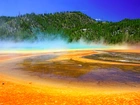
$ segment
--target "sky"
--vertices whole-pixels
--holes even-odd
[[[119,21],[123,19],[127,18],[131,19],[140,18],[140,0],[0,0],[0,16],[16,16],[20,14],[32,13],[33,12],[37,14],[44,13],[51,13],[63,11],[80,11],[84,13],[94,19],[105,21]]]

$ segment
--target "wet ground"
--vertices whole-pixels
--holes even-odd
[[[13,55],[6,54],[0,55],[0,70],[0,105],[123,105],[140,105],[140,71],[139,67],[140,67],[139,63],[125,62],[106,60],[101,60],[92,58],[84,58],[87,56],[92,56],[98,53],[102,58],[103,51],[73,51],[71,52],[56,53],[30,54],[11,54]],[[134,58],[138,57],[137,54]],[[124,55],[126,52],[124,50]]]
[[[113,62],[117,62],[130,63],[136,63],[140,64],[140,53],[136,53],[124,52],[126,53],[120,52],[110,52],[104,51],[100,54],[95,54],[87,56],[85,56],[85,58],[97,60],[109,61]]]
[[[103,51],[97,54],[91,54],[87,56],[82,56],[80,57],[93,60],[97,60],[99,61],[93,63],[81,61],[78,61],[70,57],[68,58],[70,59],[64,59],[56,61],[51,59],[57,59],[63,53],[55,53],[30,57],[25,58],[7,62],[0,66],[6,71],[4,72],[10,73],[14,75],[28,75],[32,77],[37,77],[44,80],[51,79],[55,81],[57,80],[65,82],[69,84],[78,83],[83,83],[87,85],[99,85],[104,86],[108,85],[112,86],[119,86],[123,85],[133,87],[138,87],[140,83],[140,66],[138,65],[140,62],[140,54],[138,53],[130,53],[110,52]],[[111,62],[117,62],[122,63],[121,65],[111,64],[107,63],[109,64],[100,63],[100,61]],[[125,63],[129,63],[130,65],[125,65]],[[138,64],[136,65],[131,65],[131,62],[133,64]]]

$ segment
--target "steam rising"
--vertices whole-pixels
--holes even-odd
[[[8,41],[0,41],[0,52],[7,51],[34,51],[32,50],[36,51],[35,50],[41,51],[45,51],[60,50],[64,50],[79,49],[91,49],[95,50],[98,49],[100,50],[105,49],[109,49],[114,47],[113,45],[113,47],[111,46],[107,46],[101,43],[96,44],[94,43],[86,43],[85,41],[81,40],[77,41],[79,42],[68,43],[62,39],[60,38],[56,38],[58,39],[50,40],[42,40],[34,42],[24,41],[20,42]],[[118,46],[117,46],[114,48],[118,48]],[[119,48],[121,48],[120,45]]]

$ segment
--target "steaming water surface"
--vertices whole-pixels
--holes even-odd
[[[8,42],[1,41],[0,44],[0,52],[5,51],[26,51],[41,50],[61,50],[76,49],[104,49],[115,48],[119,48],[121,49],[121,46],[117,47],[119,46],[111,47],[113,46],[107,46],[100,43],[97,44],[93,43],[87,43],[83,41],[82,40],[78,42],[68,43],[62,40],[54,40],[52,41],[45,41],[29,42],[12,42],[8,41]],[[125,47],[123,46],[122,46],[123,49]]]
[[[35,56],[22,59],[12,60],[8,62],[2,63],[0,65],[0,72],[9,74],[26,79],[33,77],[36,77],[40,79],[46,80],[50,79],[57,80],[61,80],[66,82],[69,83],[77,82],[92,83],[102,84],[107,83],[112,83],[117,85],[118,83],[123,84],[136,83],[140,84],[140,68],[138,67],[129,66],[129,67],[125,66],[107,65],[106,64],[94,63],[93,64],[87,63],[71,60],[54,61],[50,62],[49,60],[57,57],[62,55],[66,52],[57,52],[57,53]],[[86,42],[81,41],[73,43],[66,43],[65,41],[61,40],[54,40],[52,41],[45,41],[31,42],[33,43],[27,42],[22,42],[18,43],[12,42],[0,42],[0,52],[8,51],[6,52],[15,51],[19,52],[22,51],[37,51],[35,50],[42,51],[60,50],[77,49],[108,49],[113,47],[111,46],[106,46],[102,44],[84,43]],[[119,49],[121,48],[119,45]],[[139,62],[138,59],[137,62]],[[135,61],[132,62],[135,63]]]

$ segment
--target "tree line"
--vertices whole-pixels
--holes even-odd
[[[86,15],[78,11],[67,11],[65,12],[58,12],[51,14],[53,13],[36,14],[34,13],[21,15],[14,17],[1,16],[0,19],[0,40],[5,40],[22,41],[26,40],[27,41],[32,41],[49,39],[51,40],[55,38],[59,37],[63,38],[69,42],[72,42],[80,40],[81,38],[86,41],[89,42],[96,42],[103,41],[103,43],[110,44],[128,43],[132,44],[136,43],[140,43],[140,19],[125,19],[121,21],[117,22],[101,21],[97,21]]]

